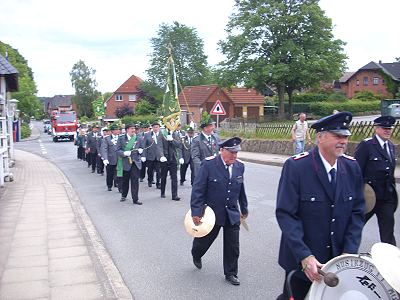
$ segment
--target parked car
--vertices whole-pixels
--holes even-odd
[[[44,132],[44,133],[48,133],[51,132],[51,121],[46,119],[47,120],[43,120]]]

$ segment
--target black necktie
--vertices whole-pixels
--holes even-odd
[[[387,142],[385,142],[384,145],[384,147],[383,147],[385,151],[388,156],[390,161],[391,161],[391,156],[389,150],[388,152]]]
[[[331,177],[331,183],[330,181],[332,188],[332,189],[335,195],[336,187],[336,169],[334,168],[332,168],[329,173],[330,173]]]
[[[226,173],[228,178],[230,179],[229,166],[230,165],[225,165],[225,167]]]

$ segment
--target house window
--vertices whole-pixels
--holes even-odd
[[[129,97],[129,101],[136,101],[137,99],[137,95],[135,94],[130,94]]]
[[[115,97],[116,101],[123,101],[123,96],[121,94],[117,94]]]
[[[359,86],[360,85],[360,81],[358,80],[356,80],[356,86]]]
[[[368,85],[368,77],[364,77],[363,80],[363,85],[366,86]]]
[[[378,85],[379,83],[379,78],[378,77],[374,77],[373,80],[373,85]]]

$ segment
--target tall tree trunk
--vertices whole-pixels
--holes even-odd
[[[279,119],[283,119],[285,118],[284,103],[284,99],[285,89],[283,85],[278,85],[277,89],[278,89],[279,107],[278,113],[278,117]]]
[[[293,90],[291,89],[287,89],[288,99],[288,106],[289,118],[291,119],[293,115],[293,100],[292,98],[293,94]]]

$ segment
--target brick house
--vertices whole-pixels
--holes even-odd
[[[117,119],[115,112],[118,107],[122,107],[125,105],[127,105],[135,111],[135,108],[137,104],[143,96],[143,92],[140,89],[140,84],[142,83],[142,79],[134,75],[133,75],[121,85],[105,102],[105,119],[108,120]]]
[[[354,97],[355,93],[359,91],[370,91],[376,94],[381,94],[385,98],[392,98],[393,96],[389,91],[388,93],[386,86],[384,77],[382,76],[382,72],[388,75],[395,81],[400,83],[400,62],[387,63],[383,63],[380,61],[377,63],[372,61],[355,72],[347,72],[339,79],[339,83],[338,87],[346,94],[347,98],[351,98]]]
[[[226,118],[235,118],[239,117],[248,118],[256,118],[263,116],[264,108],[264,96],[253,89],[241,88],[235,87],[230,90],[226,89],[221,89],[218,85],[212,84],[213,85],[190,86],[185,87],[178,97],[180,105],[182,110],[193,114],[193,121],[199,123],[203,111],[210,112],[218,99],[221,103],[227,114],[219,117],[220,122]],[[186,123],[190,122],[189,117],[187,118]],[[212,116],[215,121],[217,116]]]

